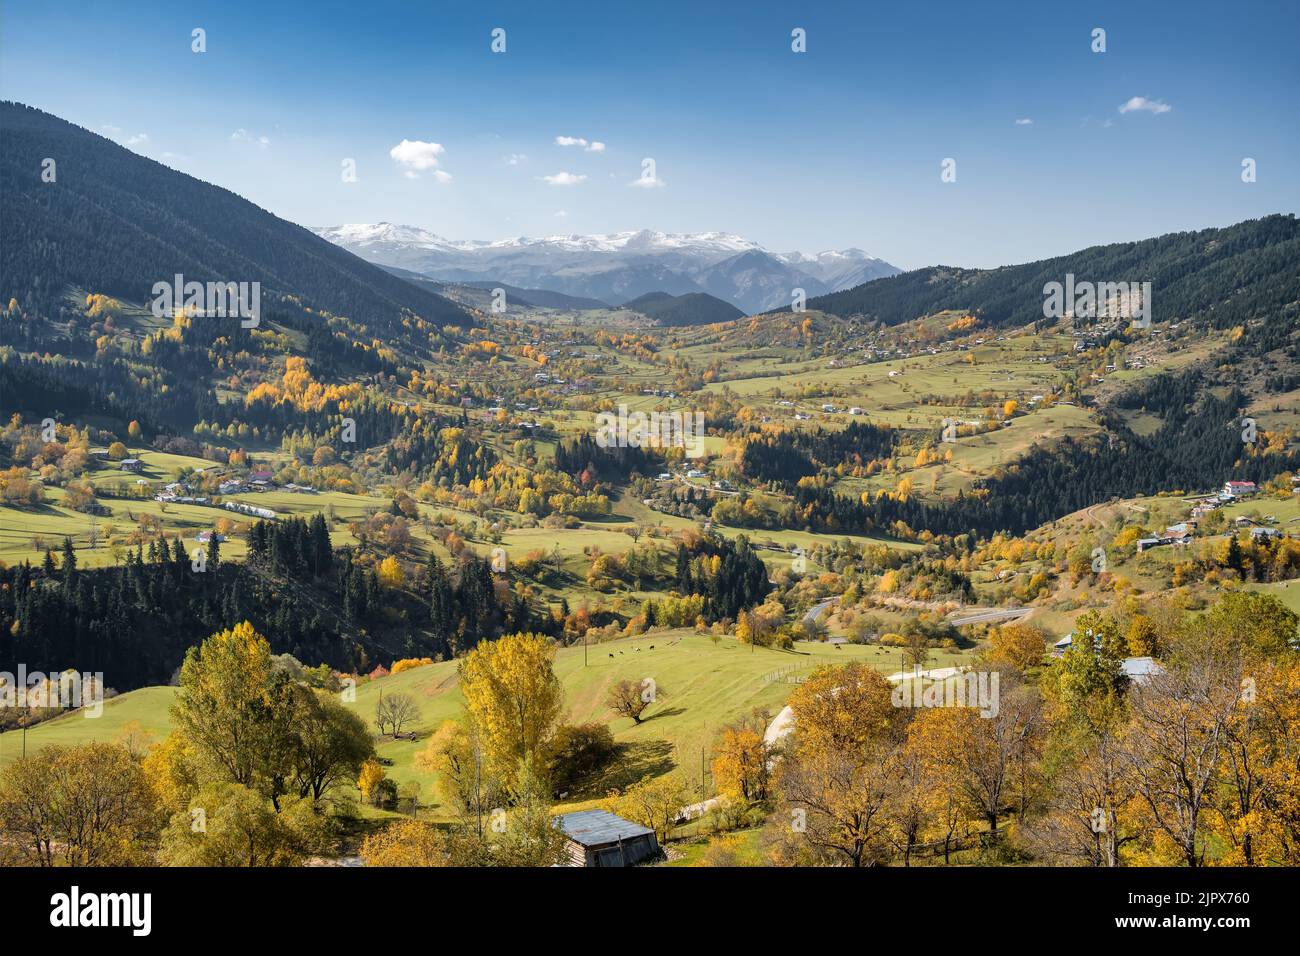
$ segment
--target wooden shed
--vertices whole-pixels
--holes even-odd
[[[591,867],[615,867],[632,866],[659,855],[659,847],[653,830],[602,810],[587,810],[560,815],[555,822],[567,836],[569,852],[573,865]]]

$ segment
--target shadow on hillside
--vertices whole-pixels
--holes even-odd
[[[633,519],[626,515],[615,513],[604,515],[597,515],[587,516],[582,519],[584,524],[601,524],[628,525],[632,523]]]
[[[658,710],[643,717],[641,723],[646,724],[654,720],[665,717],[678,716],[686,712],[684,708],[680,707],[669,707],[661,710]]]
[[[646,777],[663,775],[673,769],[673,747],[667,740],[652,740],[642,742],[618,744],[614,755],[605,769],[583,781],[581,785],[568,795],[568,799],[587,799],[607,796],[612,789],[620,791]]]
[[[5,502],[5,506],[21,513],[36,516],[53,516],[62,517],[65,512],[51,503],[29,504],[31,503]]]

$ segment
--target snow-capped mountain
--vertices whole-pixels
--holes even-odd
[[[453,282],[494,281],[620,303],[651,292],[684,293],[707,292],[731,302],[749,314],[789,303],[793,288],[803,288],[809,297],[850,287],[900,270],[857,249],[823,252],[810,256],[799,253],[775,254],[741,236],[720,232],[677,234],[645,230],[598,235],[559,235],[537,238],[521,237],[494,241],[446,239],[422,228],[385,223],[313,228],[317,234],[370,261]]]

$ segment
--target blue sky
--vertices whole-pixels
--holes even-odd
[[[454,239],[651,229],[737,232],[776,251],[858,247],[907,268],[931,264],[989,266],[1034,259],[1092,245],[1232,222],[1300,207],[1299,3],[1273,3],[720,3],[450,3],[414,2],[106,3],[0,1],[0,95],[45,109],[307,226],[385,220],[422,226]],[[636,187],[645,157],[653,158],[659,187]],[[791,29],[807,31],[807,53],[791,52]],[[191,53],[191,30],[207,32],[207,53]],[[957,182],[941,183],[940,163],[955,158]],[[491,53],[491,30],[506,30],[506,53]],[[356,159],[358,182],[342,182],[342,159]],[[1106,53],[1090,51],[1093,28],[1106,29]],[[1240,181],[1245,156],[1257,161],[1257,182]],[[588,145],[558,146],[556,137],[585,139]],[[1120,110],[1137,96],[1146,108]]]

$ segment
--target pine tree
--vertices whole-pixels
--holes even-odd
[[[62,566],[64,587],[70,592],[75,583],[77,568],[77,561],[71,537],[65,537],[63,547],[63,555]]]

